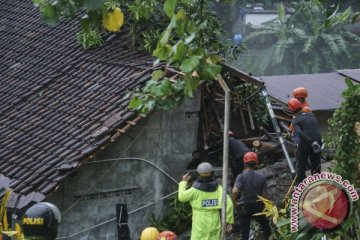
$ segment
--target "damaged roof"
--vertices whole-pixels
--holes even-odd
[[[336,72],[328,73],[306,74],[287,75],[267,76],[258,77],[264,82],[269,94],[274,98],[275,98],[286,104],[292,96],[293,89],[302,86],[308,89],[308,96],[307,101],[309,102],[311,109],[315,111],[324,110],[334,110],[340,106],[342,99],[342,93],[346,88],[345,77],[350,77],[356,85],[360,82],[360,69],[348,69],[346,70],[339,70]]]
[[[31,1],[15,1],[0,0],[0,187],[14,189],[7,206],[20,209],[31,203],[41,201],[57,187],[59,183],[93,153],[120,132],[119,128],[132,125],[127,120],[139,120],[135,113],[127,109],[128,101],[123,99],[126,90],[142,86],[144,82],[151,78],[153,59],[146,53],[132,50],[125,34],[111,35],[112,39],[105,42],[104,46],[91,50],[83,50],[76,41],[75,34],[79,29],[77,20],[65,20],[54,27],[46,25]]]

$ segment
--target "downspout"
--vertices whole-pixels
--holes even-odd
[[[220,73],[217,77],[217,79],[225,93],[224,119],[223,140],[223,158],[222,181],[222,186],[223,190],[222,195],[221,221],[221,230],[222,228],[221,235],[221,240],[225,240],[226,238],[226,220],[227,198],[227,191],[228,169],[228,147],[229,137],[228,130],[229,132],[230,99],[230,91],[224,80],[221,76]]]

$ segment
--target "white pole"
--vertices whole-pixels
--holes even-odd
[[[223,193],[222,197],[221,220],[222,228],[221,235],[221,240],[225,240],[226,238],[226,220],[227,198],[227,191],[228,169],[228,143],[229,137],[228,130],[229,132],[230,99],[230,90],[221,76],[222,75],[218,75],[217,79],[219,82],[225,93],[224,119],[223,140],[223,158],[222,179],[222,183]]]

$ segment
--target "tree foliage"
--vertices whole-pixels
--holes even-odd
[[[193,93],[202,81],[213,81],[220,72],[225,56],[229,54],[237,55],[241,50],[241,46],[233,46],[231,42],[223,38],[224,34],[221,22],[215,12],[211,10],[212,0],[166,0],[162,2],[154,0],[140,0],[126,1],[122,0],[100,1],[81,0],[65,1],[33,0],[39,6],[45,20],[49,23],[57,23],[60,17],[74,17],[79,10],[83,12],[80,22],[85,34],[78,34],[78,39],[85,39],[92,42],[99,43],[99,41],[95,41],[93,36],[98,36],[92,32],[92,38],[86,38],[86,33],[93,31],[102,31],[100,22],[102,18],[109,10],[119,6],[125,9],[128,28],[134,45],[151,52],[158,59],[154,64],[163,63],[165,69],[170,66],[176,69],[180,69],[181,73],[174,79],[170,79],[164,69],[153,72],[152,78],[146,85],[144,89],[136,89],[133,94],[127,95],[132,97],[129,107],[145,114],[154,109],[169,109],[182,102],[185,97],[193,97]]]
[[[359,109],[360,101],[360,84],[353,84],[350,78],[346,78],[347,89],[343,93],[343,101],[340,107],[335,112],[329,122],[331,129],[331,142],[330,140],[331,147],[334,151],[336,162],[335,167],[331,170],[345,177],[357,186],[360,186],[360,178],[359,174],[360,170],[360,157],[360,113]]]
[[[339,5],[329,8],[324,8],[320,1],[316,0],[294,2],[295,13],[287,17],[283,5],[279,6],[277,20],[261,26],[261,28],[249,34],[245,39],[249,52],[254,54],[243,59],[242,63],[244,68],[256,75],[262,75],[327,72],[344,67],[348,68],[352,66],[358,67],[358,61],[355,60],[356,55],[354,50],[360,45],[360,37],[344,29],[345,25],[351,23],[353,14],[351,8],[347,8],[344,12],[339,12]]]

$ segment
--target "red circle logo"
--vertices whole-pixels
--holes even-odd
[[[339,226],[344,223],[348,215],[350,208],[350,204],[349,199],[347,195],[343,189],[332,183],[328,182],[320,182],[320,183],[309,186],[302,198],[302,202],[300,207],[304,217],[309,224],[314,227],[321,230],[331,230]]]

